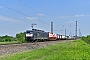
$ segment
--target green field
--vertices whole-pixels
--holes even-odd
[[[90,60],[90,45],[81,40],[76,40],[78,41],[69,42],[61,43],[52,45],[45,48],[38,49],[34,50],[27,51],[25,52],[17,53],[9,55],[5,55],[0,57],[1,60]]]
[[[16,44],[21,42],[18,41],[13,41],[9,42],[0,42],[0,44]]]

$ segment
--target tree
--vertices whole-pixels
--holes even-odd
[[[11,41],[13,37],[6,35],[4,36],[5,40],[6,41]]]
[[[16,34],[16,39],[17,37],[18,41],[23,42],[25,42],[25,32],[21,32],[21,33]]]
[[[8,41],[12,41],[13,37],[11,36],[6,35],[4,36],[0,36],[0,40],[1,42]]]

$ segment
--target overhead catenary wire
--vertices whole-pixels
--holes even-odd
[[[26,21],[16,18],[3,14],[0,14],[2,16],[3,16],[14,19],[18,21],[25,22],[23,23],[28,23],[33,24],[28,21]],[[44,27],[41,25],[40,25],[40,26]],[[45,28],[47,28],[46,26]]]
[[[20,0],[18,1],[21,2],[21,3],[29,8],[35,12],[38,13],[37,11],[33,9],[29,6]]]
[[[0,5],[8,9],[18,13],[23,15],[27,17],[28,17],[32,18],[30,16],[23,13],[14,9],[8,7],[1,4]],[[48,24],[44,22],[39,20],[39,19],[36,20],[47,25]],[[29,22],[25,20],[24,22],[28,22],[29,24]],[[5,16],[10,17],[10,16],[5,15]],[[44,28],[50,28],[48,27],[44,26],[46,27]],[[41,25],[40,25],[40,26],[44,27]],[[18,18],[13,18],[16,19]],[[22,19],[17,19],[20,20]],[[12,17],[11,16],[11,18],[12,18]]]
[[[32,17],[26,14],[16,10],[9,7],[5,6],[1,4],[0,5],[8,9],[18,13],[23,15],[27,17],[31,17],[30,18]],[[39,20],[38,18],[37,21],[41,22],[47,25],[48,24],[44,22]]]
[[[39,12],[35,10],[26,4],[20,0],[18,1],[20,2],[27,7],[33,11],[37,13],[39,13]],[[43,17],[44,17],[44,16],[43,15]],[[45,16],[45,18],[46,18],[46,17]],[[48,18],[47,17],[47,19],[48,19]]]
[[[27,21],[26,21],[16,18],[3,14],[0,14],[2,16],[3,16],[14,19],[20,21],[27,23],[31,23]]]
[[[20,0],[18,1],[30,9],[37,13],[40,13],[38,12],[26,4]],[[45,24],[49,25],[51,25],[47,23],[37,19],[37,21],[38,21]],[[46,26],[46,28],[47,28],[47,27]],[[48,26],[48,28],[49,28],[49,27]]]
[[[33,11],[37,13],[39,13],[39,12],[35,10],[26,4],[20,0],[18,1],[20,2],[27,7]],[[47,23],[40,20],[37,21],[39,21],[46,24],[51,25]],[[44,17],[46,18],[47,17],[43,16]],[[49,20],[50,20],[51,19],[49,19]],[[47,19],[48,19],[48,18],[47,18]]]
[[[14,9],[8,7],[1,4],[0,5],[8,9],[18,13],[28,17],[30,17],[30,16],[23,13]]]

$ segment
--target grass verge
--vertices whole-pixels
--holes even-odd
[[[0,42],[0,44],[16,44],[21,42],[18,41],[13,41],[9,42]]]
[[[69,42],[61,43],[52,45],[45,48],[37,49],[30,51],[29,51],[18,53],[13,54],[9,55],[5,55],[0,57],[1,60],[90,60],[90,45],[81,40],[76,40],[78,41]]]

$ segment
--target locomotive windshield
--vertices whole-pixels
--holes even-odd
[[[26,31],[26,33],[32,34],[34,32],[32,31]]]

